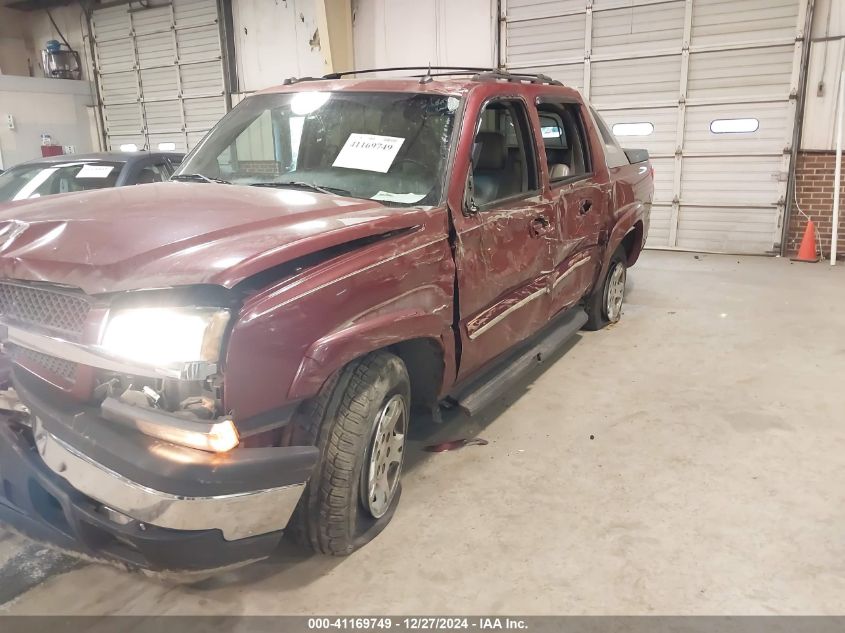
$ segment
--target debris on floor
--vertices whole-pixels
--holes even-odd
[[[474,446],[472,445],[483,446],[489,443],[487,440],[480,438],[464,438],[461,439],[443,442],[426,446],[424,450],[428,452],[443,452],[455,450],[468,446]]]

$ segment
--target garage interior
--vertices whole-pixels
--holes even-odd
[[[411,422],[402,503],[388,528],[369,546],[344,559],[304,554],[285,541],[271,559],[196,583],[140,574],[68,555],[0,525],[0,615],[532,614],[541,615],[841,615],[845,590],[844,393],[841,386],[845,347],[845,216],[835,206],[838,95],[845,67],[845,3],[840,0],[156,0],[135,1],[3,0],[0,7],[0,170],[41,156],[47,146],[62,154],[135,150],[190,152],[224,114],[254,93],[291,77],[315,77],[350,69],[457,65],[542,73],[580,91],[606,120],[623,147],[646,147],[656,174],[647,249],[629,272],[622,321],[598,332],[584,332],[478,417],[447,410],[442,426],[418,415]],[[41,53],[51,39],[78,56],[78,79],[48,76]],[[488,443],[435,454],[425,447],[461,438],[483,438]],[[808,233],[819,262],[792,262]]]

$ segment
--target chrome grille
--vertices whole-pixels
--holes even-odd
[[[31,366],[34,365],[33,369],[42,368],[57,376],[61,377],[69,382],[73,382],[76,374],[77,364],[73,362],[35,351],[15,346],[9,350],[11,358],[15,363],[24,360]]]
[[[74,340],[81,336],[90,307],[89,297],[81,293],[66,292],[12,283],[0,282],[0,314],[8,320],[40,327]]]

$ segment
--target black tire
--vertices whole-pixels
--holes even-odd
[[[619,247],[611,257],[606,274],[585,302],[585,309],[589,318],[583,329],[593,331],[601,329],[612,322],[617,322],[621,316],[621,308],[615,318],[609,318],[607,307],[607,299],[609,287],[609,282],[616,268],[621,266],[623,274],[626,274],[627,266],[627,257],[623,248]]]
[[[393,354],[381,351],[372,353],[349,364],[326,384],[319,395],[307,404],[297,417],[294,438],[295,443],[315,443],[320,450],[320,458],[293,515],[289,529],[296,540],[317,552],[330,555],[348,555],[374,538],[389,522],[398,503],[401,492],[401,460],[397,477],[396,487],[386,511],[376,518],[364,504],[362,482],[366,480],[365,464],[369,465],[369,456],[377,420],[384,406],[390,401],[401,402],[394,396],[400,396],[404,406],[405,434],[409,417],[410,383],[407,370],[402,360]]]

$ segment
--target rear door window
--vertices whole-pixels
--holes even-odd
[[[550,181],[555,182],[581,177],[592,172],[591,160],[579,106],[572,103],[541,102],[537,107]]]

